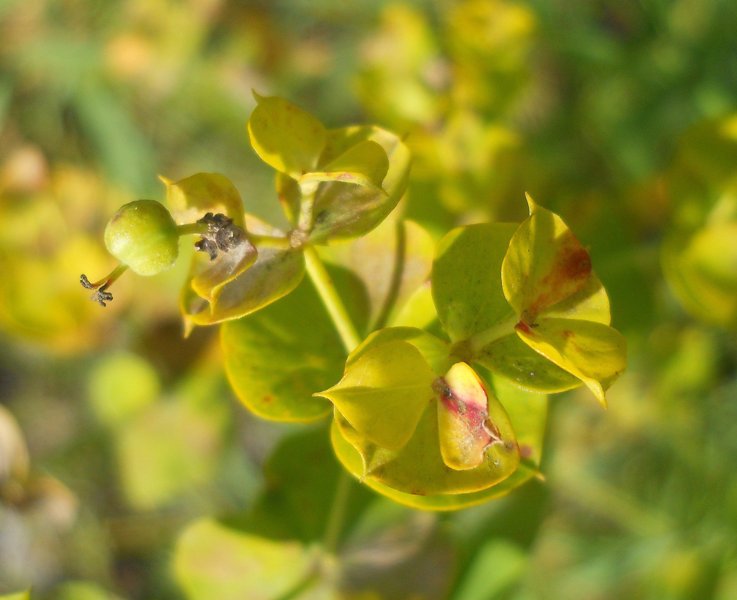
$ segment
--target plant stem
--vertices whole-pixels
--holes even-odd
[[[467,341],[474,355],[493,342],[514,332],[514,328],[519,319],[516,314],[512,315],[489,328],[470,337]]]
[[[250,242],[258,247],[264,248],[263,247],[283,249],[288,249],[291,247],[289,238],[283,237],[254,234],[249,232],[247,236]]]
[[[325,531],[323,538],[323,547],[326,552],[331,553],[335,553],[346,516],[351,483],[351,479],[348,473],[344,469],[340,469],[334,497]]]
[[[329,275],[314,246],[306,245],[303,250],[306,264],[306,270],[330,316],[338,332],[348,355],[359,345],[361,340],[349,315]],[[334,553],[337,548],[341,530],[345,521],[351,484],[351,478],[345,470],[341,469],[339,474],[335,493],[323,539],[323,549],[329,553]]]
[[[361,340],[337,291],[314,246],[305,246],[303,250],[306,264],[306,270],[334,324],[345,348],[348,353],[352,352],[359,344]]]
[[[194,222],[196,223],[190,223],[179,225],[177,227],[177,233],[180,237],[186,235],[200,235],[204,234],[208,232],[208,225],[205,223]]]
[[[314,208],[315,196],[320,182],[300,182],[301,199],[300,204],[300,212],[298,222],[298,229],[305,232],[311,231],[314,223]]]

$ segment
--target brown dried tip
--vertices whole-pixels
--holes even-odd
[[[106,291],[112,281],[108,278],[100,282],[91,283],[85,274],[80,274],[80,284],[87,289],[92,289],[96,291],[90,296],[91,300],[98,302],[101,306],[106,307],[106,302],[109,302],[113,300],[113,296],[111,292]]]
[[[245,237],[245,233],[241,228],[234,224],[232,219],[221,213],[215,214],[209,212],[196,222],[202,223],[207,225],[208,229],[207,233],[202,234],[201,239],[194,244],[198,251],[203,251],[208,253],[210,260],[214,260],[218,256],[218,251],[227,252],[241,244]]]

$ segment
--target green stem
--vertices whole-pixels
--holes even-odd
[[[306,265],[306,270],[330,316],[340,336],[346,351],[349,355],[362,341],[332,281],[315,248],[308,245],[303,248]],[[323,549],[329,553],[334,553],[337,547],[346,515],[351,484],[351,478],[345,470],[341,469],[338,480],[334,498],[331,508],[323,539]]]
[[[512,314],[511,316],[501,321],[493,326],[470,337],[467,342],[474,356],[478,354],[481,350],[495,341],[504,337],[514,332],[514,328],[519,320],[516,314]]]
[[[307,272],[330,316],[339,334],[347,353],[351,352],[360,344],[361,340],[339,295],[331,279],[316,250],[313,246],[305,246],[303,250]]]
[[[338,480],[334,497],[325,531],[323,538],[323,547],[326,552],[334,554],[338,546],[341,531],[345,522],[351,485],[351,476],[343,469],[341,469],[338,476]]]
[[[311,231],[314,223],[314,208],[315,196],[320,182],[300,182],[301,199],[300,202],[300,211],[298,223],[298,229],[305,232]]]
[[[196,223],[190,223],[179,225],[177,227],[177,232],[178,236],[191,235],[200,235],[208,233],[208,225],[205,223]]]
[[[291,246],[289,238],[265,235],[254,234],[249,232],[247,236],[251,243],[258,247],[262,248],[264,247],[282,249],[289,249]]]

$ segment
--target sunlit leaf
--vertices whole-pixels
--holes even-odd
[[[488,329],[512,315],[512,311],[503,294],[501,283],[501,267],[509,241],[516,229],[515,224],[480,224],[453,230],[443,238],[439,244],[432,274],[432,291],[439,318],[452,341],[465,340],[474,334]]]
[[[521,322],[516,329],[517,333],[526,344],[555,364],[582,380],[592,392],[603,406],[606,406],[605,390],[624,369],[626,365],[626,342],[624,337],[614,329],[600,323],[572,319],[544,318],[536,327],[530,327]]]
[[[486,367],[496,374],[513,382],[521,388],[532,391],[551,393],[565,391],[582,385],[580,380],[530,348],[516,334],[512,333],[484,347],[475,357],[475,361]]]
[[[432,385],[435,375],[419,351],[410,343],[403,341],[392,341],[373,346],[347,365],[345,373],[339,383],[319,394],[330,400],[360,434],[368,440],[385,448],[398,449],[405,445],[414,432],[417,423],[433,396]]]
[[[254,413],[268,419],[298,421],[315,419],[328,414],[332,407],[324,399],[312,397],[315,390],[325,389],[341,377],[345,356],[341,342],[311,283],[304,281],[294,292],[255,314],[225,323],[221,329],[221,342],[229,381],[241,401]]]
[[[502,282],[505,296],[518,315],[532,323],[538,314],[575,294],[585,287],[591,274],[591,261],[588,253],[559,216],[537,205],[528,195],[530,215],[519,227],[512,237],[502,267]]]
[[[374,142],[381,146],[386,154],[389,166],[380,188],[363,187],[340,181],[328,181],[320,184],[315,195],[314,211],[314,225],[309,238],[314,242],[321,242],[327,239],[339,239],[357,237],[376,227],[395,207],[406,189],[410,164],[410,152],[398,136],[381,128],[366,126],[355,126],[330,131],[325,149],[319,164],[329,164],[350,148],[368,141]]]
[[[218,295],[211,303],[197,295],[189,285],[182,290],[181,305],[188,329],[195,325],[208,325],[238,318],[257,311],[291,292],[300,282],[304,274],[304,259],[301,252],[293,250],[283,250],[275,248],[262,248],[255,263],[238,277],[223,286]]]
[[[245,229],[244,208],[239,193],[230,181],[222,175],[215,173],[200,173],[176,182],[161,177],[167,188],[167,201],[177,224],[188,224],[193,223],[204,217],[206,213],[223,214],[232,219],[238,227]],[[219,252],[214,261],[203,253],[195,253],[187,283],[197,295],[211,302],[215,300],[226,284],[236,278],[253,264],[257,257],[257,250],[247,238],[236,247],[226,252]]]
[[[371,140],[365,140],[349,148],[342,154],[324,166],[319,167],[319,171],[310,172],[300,177],[300,183],[337,181],[338,182],[350,183],[378,190],[382,190],[382,182],[387,173],[389,166],[387,155],[382,146]]]
[[[374,445],[358,432],[336,411],[335,419],[342,435],[361,455],[363,466],[361,476],[364,481],[373,480],[402,492],[421,496],[481,491],[509,477],[519,466],[519,456],[513,432],[507,419],[499,419],[498,425],[503,443],[493,444],[486,449],[483,463],[476,468],[464,470],[452,469],[445,464],[441,455],[437,411],[434,407],[423,413],[410,440],[400,449],[396,451]]]
[[[248,123],[248,129],[252,146],[262,160],[278,171],[286,174],[295,179],[299,179],[302,175],[315,169],[326,142],[326,132],[324,126],[314,117],[305,111],[284,99],[276,97],[262,97],[255,94],[257,105],[253,111]]]
[[[393,341],[406,341],[416,348],[430,367],[436,376],[445,373],[451,366],[449,355],[449,343],[421,329],[410,327],[391,327],[376,331],[369,335],[364,342],[357,347],[350,355],[345,365],[350,366],[369,351],[373,351],[381,345]]]
[[[210,519],[203,519],[188,526],[181,535],[175,548],[173,565],[176,578],[190,600],[209,600],[216,597],[220,600],[267,599],[283,597],[309,577],[314,567],[314,559],[306,548],[297,542],[271,540],[236,530]]]
[[[244,227],[244,206],[238,191],[229,179],[219,173],[198,173],[175,182],[165,177],[160,176],[161,181],[166,185],[166,200],[173,218],[177,224],[184,224],[193,223],[202,217],[208,212],[224,214],[229,217],[240,227]]]

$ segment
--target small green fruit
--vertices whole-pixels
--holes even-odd
[[[105,245],[110,253],[136,273],[146,276],[155,275],[173,266],[178,256],[178,235],[176,223],[163,205],[153,200],[137,200],[121,207],[108,223],[104,235]]]

